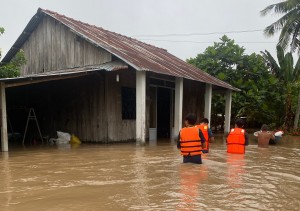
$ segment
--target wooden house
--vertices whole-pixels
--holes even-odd
[[[23,132],[28,114],[26,109],[34,108],[37,116],[42,134],[52,136],[57,131],[64,131],[76,134],[82,141],[108,143],[126,141],[135,141],[143,143],[148,139],[171,138],[177,135],[183,124],[182,117],[191,112],[197,114],[198,118],[210,117],[212,95],[212,91],[220,91],[226,95],[226,110],[225,129],[229,131],[232,90],[237,89],[189,64],[169,53],[165,50],[113,32],[108,31],[102,28],[82,22],[48,10],[39,9],[1,62],[9,62],[21,48],[24,52],[27,62],[22,68],[20,77],[0,79],[1,89],[1,103],[2,125],[1,134],[2,151],[8,151],[7,130],[11,126],[7,124],[7,117],[15,131]]]

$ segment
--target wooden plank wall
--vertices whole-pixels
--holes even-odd
[[[8,92],[8,107],[21,106],[25,108],[34,107],[38,118],[43,136],[49,135],[51,137],[55,137],[57,131],[61,131],[73,133],[79,137],[82,141],[107,143],[110,142],[131,141],[135,139],[135,120],[122,120],[122,101],[121,90],[122,86],[135,88],[135,70],[124,70],[108,72],[102,71],[88,76],[77,78],[48,82],[20,87],[10,88]],[[15,129],[19,129],[18,131],[23,132],[24,125],[26,122],[27,115],[26,111],[22,111],[22,115],[15,116],[16,111],[10,111],[11,119]],[[119,82],[116,81],[116,74],[119,74]]]
[[[131,70],[120,70],[122,71],[104,72],[102,73],[84,80],[76,79],[72,79],[71,82],[79,85],[73,87],[70,83],[66,84],[63,96],[61,95],[56,99],[51,96],[51,102],[65,102],[63,106],[62,103],[57,105],[54,113],[50,115],[54,117],[52,121],[53,128],[57,129],[62,128],[66,131],[72,131],[80,137],[83,141],[92,142],[103,142],[101,143],[114,142],[131,141],[135,139],[135,120],[122,120],[122,101],[121,90],[122,86],[131,87],[135,87],[135,71]],[[119,74],[119,82],[116,81],[116,75]],[[63,99],[65,95],[71,96]]]
[[[88,76],[77,78],[35,84],[31,85],[24,89],[24,87],[17,87],[18,91],[13,92],[9,91],[10,97],[9,105],[19,105],[21,102],[25,108],[34,107],[39,120],[43,136],[56,137],[56,131],[61,131],[76,134],[82,141],[95,142],[106,142],[107,138],[107,126],[105,106],[104,84],[105,72],[102,72]],[[24,118],[16,121],[14,116],[14,121],[12,124],[21,124],[19,128],[21,128],[25,121]],[[22,97],[22,101],[18,99]]]
[[[84,40],[76,35],[63,25],[55,20],[47,16],[44,17],[44,18],[22,47],[25,53],[25,56],[27,60],[27,64],[21,69],[21,75],[46,72],[50,71],[61,70],[68,68],[84,66],[86,65],[101,64],[111,61],[111,54],[108,52]]]
[[[135,71],[123,70],[122,71],[106,72],[100,74],[96,77],[89,78],[87,82],[82,82],[77,79],[79,86],[64,90],[64,92],[72,93],[72,99],[68,99],[65,107],[62,109],[60,103],[55,111],[60,111],[53,115],[58,117],[52,120],[56,128],[65,128],[66,131],[74,131],[83,141],[92,142],[111,142],[130,141],[135,139],[135,120],[122,120],[122,101],[121,90],[122,86],[131,87],[135,87]],[[56,102],[67,101],[62,99],[65,94],[58,99],[50,101]],[[119,74],[119,82],[116,81],[116,75]]]
[[[125,71],[123,70],[111,72],[107,72],[106,77],[106,92],[107,100],[106,104],[108,117],[108,142],[115,141],[123,141],[134,140],[136,135],[136,120],[122,120],[122,86],[135,88],[136,79],[136,75],[135,70],[131,69]],[[116,82],[116,75],[119,74],[119,82]]]

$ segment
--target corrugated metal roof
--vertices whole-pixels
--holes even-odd
[[[30,21],[11,49],[3,59],[3,63],[9,61],[21,47],[26,40],[30,35],[30,34],[36,27],[45,14],[55,19],[69,28],[76,34],[97,46],[98,46],[106,50],[122,60],[134,68],[139,71],[149,71],[161,74],[164,74],[199,81],[234,90],[240,90],[220,80],[197,68],[191,65],[169,53],[164,49],[147,44],[132,38],[115,33],[96,26],[81,22],[49,10],[39,9],[34,17]]]
[[[18,77],[12,78],[0,78],[0,82],[5,82],[9,87],[9,84],[18,82],[31,81],[59,76],[75,75],[77,74],[84,73],[88,73],[97,71],[102,70],[110,71],[114,71],[128,68],[127,64],[121,61],[112,61],[114,62],[110,62],[99,65],[93,65],[81,67],[71,68],[57,71],[53,71],[49,72],[35,74]]]

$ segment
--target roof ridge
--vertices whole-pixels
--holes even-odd
[[[72,21],[79,22],[79,23],[89,27],[92,27],[99,30],[107,32],[111,34],[113,34],[117,36],[121,36],[127,39],[140,43],[144,45],[146,45],[155,49],[159,49],[164,51],[168,51],[166,49],[155,46],[141,41],[135,38],[130,37],[125,35],[108,30],[103,28],[99,26],[88,24],[90,23],[83,22],[80,20],[75,19],[59,13],[46,9],[38,8],[43,12],[48,14],[50,13],[54,15],[57,15],[64,18]]]

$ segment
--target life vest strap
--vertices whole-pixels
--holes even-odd
[[[236,143],[227,143],[227,145],[244,145],[246,144]]]
[[[188,156],[201,155],[202,154],[202,150],[199,150],[195,151],[181,151],[182,155],[184,156]]]
[[[181,148],[188,148],[201,147],[201,145],[196,145],[192,146],[181,146]]]
[[[180,151],[186,153],[197,152],[201,152],[203,150],[196,150],[192,151]]]
[[[182,143],[193,142],[200,142],[200,140],[189,140],[183,141],[181,140]]]

